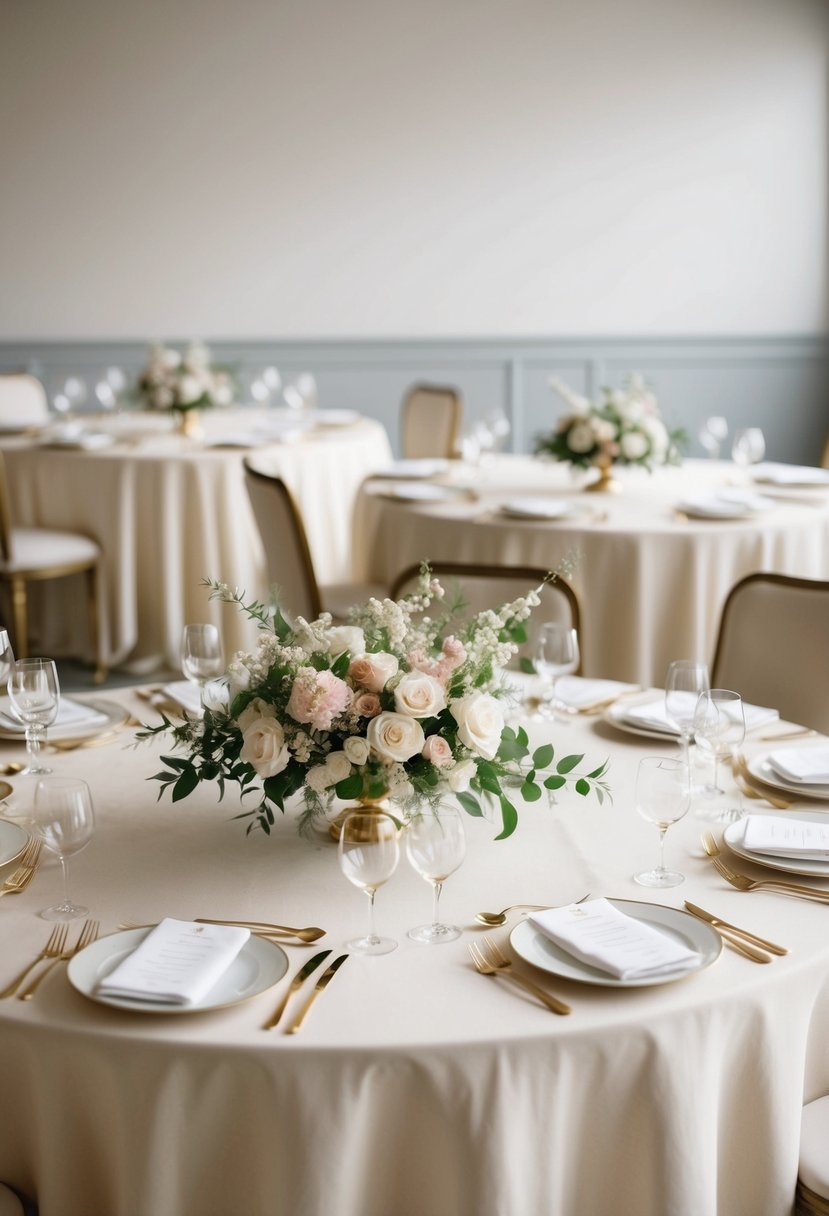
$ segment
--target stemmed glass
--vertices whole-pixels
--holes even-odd
[[[38,775],[51,773],[51,769],[44,765],[40,758],[40,748],[46,743],[47,727],[55,721],[58,712],[60,696],[59,683],[54,661],[43,658],[27,658],[11,662],[8,680],[8,691],[11,704],[17,715],[24,724],[28,757],[28,764],[21,775]]]
[[[660,842],[658,866],[650,870],[634,874],[634,881],[643,886],[663,888],[677,886],[685,880],[681,873],[667,870],[664,863],[664,838],[669,827],[685,816],[689,809],[691,796],[687,768],[684,762],[677,759],[660,757],[646,757],[640,760],[635,786],[635,804],[637,812],[646,820],[655,824],[658,828]]]
[[[342,824],[339,845],[339,862],[341,870],[347,879],[366,893],[369,902],[368,931],[364,937],[349,940],[346,945],[349,950],[362,954],[375,955],[388,953],[397,948],[398,942],[391,938],[378,936],[375,926],[374,902],[377,889],[391,878],[398,864],[400,854],[397,823],[388,815],[377,811],[354,811],[347,815]]]
[[[735,432],[732,447],[732,457],[735,463],[742,469],[746,469],[753,464],[758,463],[762,460],[765,453],[765,442],[763,431],[759,428],[748,428]]]
[[[218,628],[211,624],[189,624],[184,626],[181,651],[182,671],[186,678],[197,685],[201,696],[206,681],[221,675],[224,670],[223,650]]]
[[[440,806],[422,810],[406,826],[406,853],[409,861],[418,874],[433,886],[433,922],[409,930],[408,936],[419,943],[435,944],[450,941],[460,936],[462,931],[459,927],[442,923],[439,917],[439,901],[443,883],[461,864],[465,855],[466,841],[462,818],[458,808]]]
[[[697,702],[700,694],[709,689],[709,677],[707,665],[694,660],[682,659],[670,663],[665,684],[665,710],[667,718],[679,732],[683,755],[683,760],[690,779],[690,742],[694,732],[694,721]]]
[[[573,673],[579,667],[580,655],[577,631],[571,627],[559,622],[547,622],[541,626],[537,641],[535,655],[535,667],[545,687],[549,689],[549,695],[543,698],[539,716],[543,718],[555,718],[556,707],[566,712],[566,706],[556,700],[556,686],[560,676]]]
[[[744,740],[746,731],[744,708],[741,696],[734,691],[722,689],[712,689],[701,694],[697,703],[694,719],[694,731],[697,744],[713,756],[713,782],[702,789],[703,796],[710,799],[721,798],[725,792],[719,784],[719,765],[721,760],[730,758]],[[731,819],[742,814],[742,806],[718,811],[715,817]]]
[[[7,686],[12,666],[15,661],[14,655],[10,639],[7,630],[0,628],[0,686]]]
[[[707,418],[699,433],[699,439],[708,456],[712,459],[719,459],[721,448],[728,435],[728,424],[726,418],[719,416],[712,416]]]
[[[90,842],[94,829],[94,815],[90,790],[86,782],[78,778],[53,776],[37,781],[34,800],[34,822],[46,848],[58,857],[62,869],[64,894],[61,902],[44,910],[39,914],[46,920],[69,921],[88,914],[88,909],[76,904],[69,898],[66,859],[83,849]]]

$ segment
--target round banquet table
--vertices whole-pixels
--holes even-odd
[[[795,1190],[801,1103],[829,1090],[829,1061],[823,1048],[829,1013],[829,908],[764,892],[744,895],[725,886],[699,849],[700,822],[689,816],[668,833],[667,860],[688,876],[682,888],[649,894],[630,874],[656,860],[657,832],[634,813],[631,792],[640,755],[672,752],[673,745],[621,734],[596,719],[580,718],[553,730],[558,752],[584,751],[589,762],[609,757],[613,804],[565,792],[556,805],[524,804],[515,836],[496,843],[493,823],[468,819],[468,856],[442,892],[442,914],[465,928],[460,939],[434,948],[412,943],[405,931],[428,917],[432,894],[404,861],[377,899],[378,928],[400,940],[389,956],[348,958],[295,1036],[262,1027],[286,989],[287,980],[241,1004],[209,1012],[166,1016],[108,1008],[71,987],[63,964],[51,972],[31,1001],[0,1000],[0,1179],[37,1199],[41,1216],[228,1216],[533,1216],[612,1212],[618,1216],[787,1216]],[[219,804],[211,786],[174,805],[144,780],[158,769],[158,741],[131,747],[133,730],[124,726],[113,744],[53,754],[54,770],[86,777],[94,793],[98,828],[90,846],[69,861],[70,890],[112,934],[122,922],[156,922],[161,916],[243,918],[326,928],[333,959],[365,922],[365,899],[339,873],[335,846],[321,836],[301,837],[289,812],[270,836],[246,835],[232,797]],[[558,1017],[510,984],[478,975],[466,947],[481,934],[473,914],[524,900],[564,904],[588,893],[681,907],[684,898],[792,949],[788,956],[761,966],[726,948],[710,967],[675,983],[623,989],[581,984],[534,969],[514,955],[515,965],[573,1006],[571,1017]],[[1,901],[0,988],[42,949],[50,927],[36,915],[59,891],[60,870],[46,861],[27,890]],[[19,778],[7,813],[26,822],[27,782]],[[287,946],[290,976],[319,947]],[[136,714],[151,712],[129,691],[117,696]],[[288,1017],[300,1009],[313,980],[288,1005]],[[549,727],[529,725],[534,745],[550,735]],[[21,754],[19,745],[4,743],[0,762]],[[492,933],[510,951],[507,928]]]
[[[523,456],[499,456],[489,465],[471,472],[459,467],[445,480],[445,497],[427,501],[406,499],[411,483],[370,477],[359,491],[354,516],[354,558],[357,578],[388,585],[405,569],[425,559],[495,565],[521,565],[555,570],[563,561],[573,568],[568,576],[581,601],[583,673],[661,686],[670,661],[681,657],[711,660],[722,607],[730,587],[747,574],[762,570],[819,579],[829,579],[829,494],[820,490],[761,491],[775,496],[773,508],[746,520],[693,519],[675,509],[687,497],[728,487],[737,479],[733,464],[695,460],[654,471],[620,470],[621,494],[583,492],[584,477],[575,477],[566,466]],[[572,514],[559,520],[521,519],[506,515],[503,506],[525,496],[570,503]]]
[[[209,620],[221,625],[228,655],[251,644],[254,629],[234,610],[209,602],[201,580],[210,576],[246,591],[248,598],[268,598],[269,580],[260,536],[245,487],[243,459],[254,454],[258,466],[282,477],[295,494],[304,518],[318,580],[321,584],[351,581],[351,512],[358,485],[366,474],[389,464],[392,450],[381,424],[346,411],[321,411],[297,421],[278,412],[249,409],[201,411],[204,439],[188,439],[174,431],[171,419],[146,412],[82,419],[89,432],[111,434],[116,441],[107,447],[84,448],[82,439],[63,438],[55,429],[37,437],[0,437],[16,525],[77,530],[96,539],[103,550],[106,581],[105,656],[109,665],[149,671],[163,664],[178,668],[182,627],[186,622]],[[81,582],[67,591],[68,579],[57,596],[54,583],[31,588],[33,629],[41,649],[50,654],[86,654],[91,650]]]

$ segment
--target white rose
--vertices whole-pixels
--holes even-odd
[[[638,460],[646,456],[649,451],[650,447],[647,437],[641,431],[631,431],[622,436],[620,442],[620,450],[625,459],[632,460]]]
[[[471,779],[475,776],[476,768],[474,761],[467,759],[456,764],[447,775],[447,782],[451,790],[456,793],[465,792],[469,787]]]
[[[243,734],[256,718],[276,718],[276,707],[255,696],[238,716],[238,723]]]
[[[415,671],[404,674],[395,689],[395,708],[400,713],[419,718],[427,718],[437,716],[446,706],[446,697],[443,685],[435,678],[422,672]]]
[[[204,387],[200,379],[193,375],[183,375],[179,381],[178,392],[179,399],[182,404],[188,404],[196,401],[200,399],[204,392]]]
[[[351,764],[347,756],[344,751],[329,753],[326,758],[325,765],[329,779],[329,783],[334,785],[348,777],[351,772]]]
[[[354,626],[337,626],[328,630],[326,637],[328,653],[335,658],[347,651],[352,654],[362,654],[365,650],[365,640],[362,628]]]
[[[451,702],[449,708],[459,727],[458,736],[463,743],[472,750],[487,759],[493,759],[499,747],[504,724],[504,718],[501,706],[496,699],[486,693],[478,691]]]
[[[308,769],[305,776],[305,783],[311,790],[319,794],[323,793],[327,789],[331,783],[329,773],[325,765],[317,765]]]
[[[343,748],[345,754],[352,765],[358,766],[362,766],[367,762],[369,755],[369,745],[367,739],[361,736],[351,736],[345,740]]]
[[[595,445],[595,436],[589,422],[584,422],[573,426],[567,435],[567,445],[572,452],[579,454],[586,453],[592,449]]]
[[[243,734],[243,744],[240,754],[240,760],[251,765],[260,777],[266,778],[274,776],[284,770],[288,763],[290,756],[281,724],[271,718],[257,718]]]
[[[249,670],[243,663],[237,660],[232,660],[228,666],[226,674],[228,678],[230,699],[231,703],[239,693],[247,690],[250,686],[251,679]]]
[[[227,712],[229,705],[229,691],[227,681],[221,677],[205,681],[202,691],[202,698],[205,708],[215,712],[220,711]]]
[[[406,715],[390,712],[383,712],[369,722],[367,733],[368,742],[372,751],[383,761],[405,761],[421,751],[425,741],[423,729],[417,720]]]

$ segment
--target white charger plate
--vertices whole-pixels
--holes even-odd
[[[371,475],[376,478],[411,480],[427,479],[444,473],[448,471],[450,463],[448,459],[428,458],[414,459],[403,459],[388,467],[375,472]]]
[[[720,521],[736,521],[754,518],[779,505],[770,498],[757,499],[758,505],[742,504],[736,501],[732,503],[721,499],[679,501],[675,508],[692,518]]]
[[[95,737],[113,730],[127,720],[128,710],[115,702],[103,699],[84,698],[81,703],[105,717],[106,721],[87,724],[79,723],[68,723],[60,727],[56,726],[47,728],[47,741],[60,742],[67,742]],[[25,742],[25,729],[22,725],[19,729],[0,723],[0,739],[6,741]],[[78,698],[72,697],[73,702]]]
[[[823,800],[829,800],[829,784],[810,784],[787,780],[780,775],[770,762],[768,758],[771,752],[767,751],[756,754],[747,760],[747,767],[750,774],[768,785],[786,792],[797,794],[801,796]],[[781,750],[777,748],[772,750]]]
[[[512,499],[504,502],[498,507],[501,513],[513,518],[543,520],[556,520],[572,517],[575,513],[575,509],[572,503],[557,499],[546,499],[542,497],[528,497]]]
[[[760,853],[746,849],[742,842],[745,829],[745,819],[728,824],[723,833],[723,839],[731,851],[741,858],[770,869],[801,875],[829,879],[829,860],[793,858]],[[824,824],[829,823],[829,815],[824,812],[799,811],[790,813],[794,818],[813,821]]]
[[[602,719],[608,724],[622,731],[643,737],[676,743],[680,743],[680,736],[678,732],[661,731],[648,728],[644,725],[628,721],[625,715],[636,703],[627,700],[623,703],[614,703],[607,708],[602,715]]]
[[[22,855],[28,845],[30,837],[20,824],[0,818],[0,866],[17,861]],[[8,787],[10,793],[11,787]]]
[[[146,927],[120,932],[97,940],[69,960],[67,974],[72,987],[89,999],[104,1005],[141,1013],[185,1014],[217,1010],[243,1002],[270,989],[284,976],[288,968],[288,959],[284,950],[274,942],[252,934],[230,966],[209,992],[197,1003],[186,1006],[174,1006],[149,1000],[135,1000],[99,994],[97,988],[98,983],[133,951],[152,929]]]
[[[610,899],[609,903],[625,914],[666,932],[685,946],[699,953],[701,959],[684,970],[665,976],[623,980],[579,960],[554,943],[526,920],[516,925],[510,936],[510,941],[517,954],[527,962],[553,975],[583,983],[612,988],[625,988],[664,985],[698,973],[716,961],[723,948],[722,938],[713,928],[682,910],[646,902]]]

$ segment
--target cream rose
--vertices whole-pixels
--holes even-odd
[[[455,765],[447,775],[447,782],[451,790],[456,793],[465,792],[469,787],[471,780],[475,775],[476,771],[476,767],[474,761],[470,760],[464,760]]]
[[[349,675],[354,683],[370,692],[377,693],[381,692],[390,678],[397,674],[399,667],[398,659],[393,655],[387,652],[378,652],[370,654],[363,654],[353,659],[349,666]]]
[[[240,754],[240,759],[254,768],[258,775],[264,778],[272,777],[284,770],[288,763],[290,756],[281,724],[274,719],[261,717],[255,719],[243,733],[243,744]]]
[[[449,708],[459,727],[458,736],[463,743],[473,751],[487,759],[493,759],[498,749],[504,725],[504,716],[500,705],[496,699],[484,692],[478,691],[451,702]]]
[[[383,712],[369,722],[367,733],[367,738],[372,752],[384,761],[405,761],[420,752],[425,741],[423,729],[417,720],[409,716],[392,712]]]
[[[274,706],[255,696],[238,716],[238,724],[243,734],[254,721],[259,718],[276,718],[276,710]]]
[[[369,745],[367,739],[361,736],[351,736],[346,739],[343,746],[343,751],[352,765],[358,766],[362,766],[367,762],[369,755]]]
[[[328,653],[335,657],[347,651],[353,654],[361,654],[365,649],[365,637],[361,628],[354,626],[336,626],[329,630],[326,637]]]
[[[319,794],[323,793],[331,784],[330,775],[325,765],[316,765],[308,769],[305,776],[305,783],[310,789]]]
[[[437,716],[446,706],[446,695],[442,685],[435,677],[416,671],[407,673],[402,677],[394,690],[396,712],[419,718],[427,718]]]
[[[427,738],[421,752],[422,756],[438,768],[446,768],[454,765],[454,758],[449,744],[442,736],[432,735]]]
[[[351,763],[345,751],[330,752],[325,759],[325,768],[327,772],[330,784],[334,785],[348,777],[351,771]]]
[[[622,455],[629,460],[637,460],[642,458],[648,453],[650,445],[647,437],[641,431],[632,431],[623,435],[620,441],[620,447]]]

